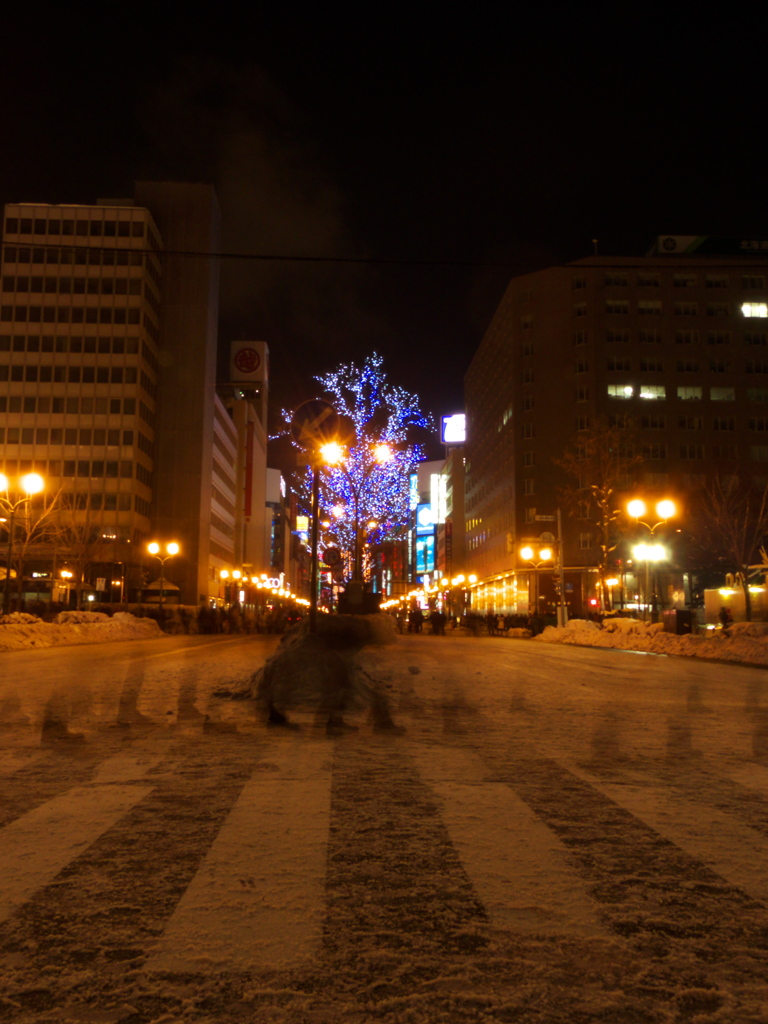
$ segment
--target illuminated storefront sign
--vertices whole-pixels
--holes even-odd
[[[461,445],[465,443],[466,437],[465,416],[464,412],[447,416],[441,417],[441,438],[443,444],[450,445]]]

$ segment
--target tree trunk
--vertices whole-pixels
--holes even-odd
[[[742,584],[745,600],[745,617],[747,622],[752,622],[752,612],[751,595],[749,587],[748,572],[748,568],[746,573],[742,573]]]

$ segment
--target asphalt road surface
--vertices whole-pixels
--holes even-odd
[[[242,1022],[434,1024],[438,1022],[697,1022],[768,1022],[768,676],[763,670],[606,650],[564,648],[502,638],[405,636],[393,647],[366,650],[359,661],[370,699],[329,736],[324,717],[307,707],[291,713],[291,727],[269,726],[242,688],[278,641],[267,637],[193,637],[0,654],[0,1020],[19,1022]]]

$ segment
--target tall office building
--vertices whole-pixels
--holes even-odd
[[[765,483],[768,470],[768,241],[707,239],[665,235],[645,258],[589,258],[512,279],[466,375],[466,564],[481,580],[477,603],[512,611],[527,611],[527,589],[517,586],[531,568],[519,560],[521,543],[554,532],[553,521],[539,518],[555,515],[566,476],[554,462],[574,439],[603,416],[613,425],[633,425],[644,458],[637,483],[647,497],[672,496],[683,508],[709,472],[740,473]],[[582,597],[593,593],[599,541],[595,527],[563,515],[564,564],[573,570],[570,597],[577,611]]]
[[[244,507],[242,446],[253,433],[253,415],[232,412],[216,394],[219,263],[219,210],[213,189],[205,184],[138,182],[133,200],[102,200],[90,206],[15,204],[5,207],[0,292],[0,463],[11,480],[32,469],[44,475],[48,494],[62,492],[80,522],[97,523],[106,542],[104,559],[128,567],[123,597],[136,597],[141,588],[141,569],[147,570],[146,540],[177,541],[182,550],[166,574],[178,585],[180,601],[188,605],[219,598],[218,570],[243,558]],[[266,446],[263,408],[255,435],[258,450]],[[264,506],[264,483],[251,477],[248,485]],[[255,570],[266,556],[255,550]]]

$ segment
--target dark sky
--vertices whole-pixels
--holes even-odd
[[[46,3],[3,18],[4,56],[0,64],[0,201],[78,202],[129,195],[135,178],[213,181],[222,205],[225,252],[318,258],[317,262],[228,260],[223,264],[222,340],[247,336],[270,343],[275,401],[290,405],[314,393],[311,375],[379,350],[392,381],[418,393],[436,415],[461,408],[463,375],[511,275],[592,254],[595,237],[602,255],[641,255],[658,233],[766,236],[766,90],[762,43],[767,21],[758,4],[732,8],[740,21],[707,15],[701,4],[607,4],[439,7],[254,5],[248,13],[226,3],[203,8],[154,2],[98,8]]]

